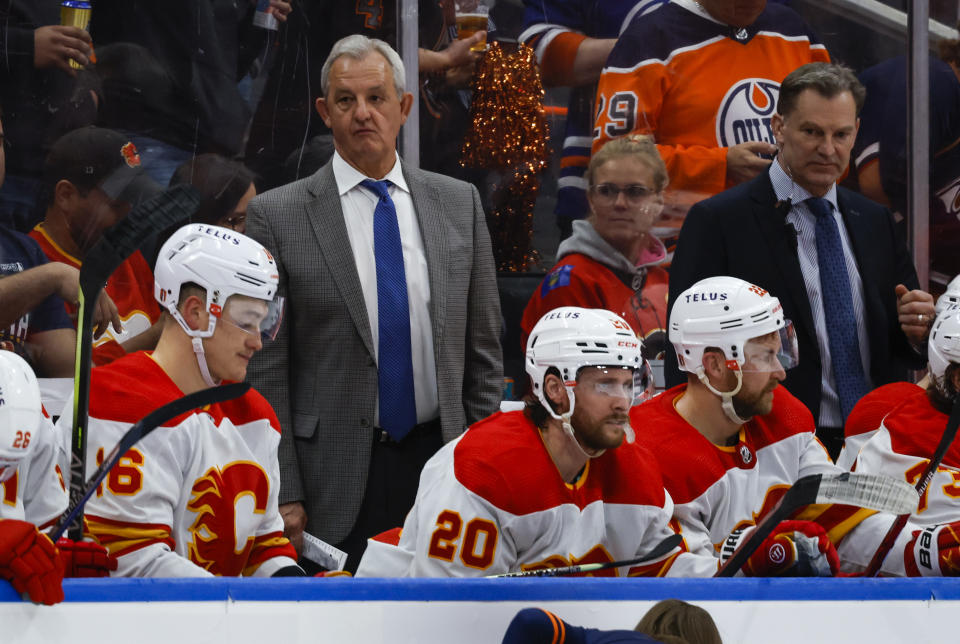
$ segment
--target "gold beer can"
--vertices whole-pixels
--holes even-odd
[[[89,24],[91,18],[92,10],[90,2],[79,0],[64,0],[61,4],[61,25],[66,26],[71,26],[86,30]],[[70,59],[70,66],[75,69],[80,69],[83,67],[74,60]]]

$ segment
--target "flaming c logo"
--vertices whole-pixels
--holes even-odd
[[[128,166],[132,168],[141,166],[141,161],[138,152],[135,146],[131,141],[121,147],[121,155]]]
[[[244,496],[253,497],[253,514],[262,514],[266,511],[269,489],[269,482],[263,469],[256,463],[240,461],[228,464],[225,468],[212,467],[194,483],[187,509],[197,514],[190,528],[192,539],[188,547],[189,557],[192,562],[214,574],[224,576],[240,575],[255,542],[252,534],[244,539],[243,543],[238,543],[237,528],[238,518],[246,524],[246,517],[237,517],[237,503]]]

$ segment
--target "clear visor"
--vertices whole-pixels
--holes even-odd
[[[798,365],[799,357],[796,333],[791,321],[785,319],[785,326],[777,331],[746,341],[744,348],[744,361],[741,367],[741,371],[766,373],[790,369]]]
[[[590,388],[599,395],[625,398],[631,406],[637,405],[653,396],[654,389],[652,373],[645,360],[641,369],[629,369],[622,367],[595,367],[597,373],[589,379],[581,379],[578,374],[577,387]],[[628,379],[623,378],[623,372],[632,370],[632,377]]]
[[[251,335],[259,335],[264,342],[275,339],[283,318],[285,298],[277,295],[272,302],[239,295],[229,297],[219,316],[220,320],[228,323]]]

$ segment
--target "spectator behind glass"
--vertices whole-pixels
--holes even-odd
[[[602,2],[591,0],[524,0],[524,29],[519,37],[520,41],[534,48],[544,86],[569,86],[573,88],[570,93],[564,136],[558,195],[555,211],[558,226],[564,238],[570,235],[572,221],[586,216],[589,210],[586,193],[588,186],[585,174],[593,138],[594,100],[601,71],[618,37],[634,18],[645,20],[649,13],[665,4],[665,0],[617,0]]]
[[[106,230],[126,217],[134,206],[161,190],[144,172],[135,145],[117,131],[89,126],[65,135],[55,143],[45,163],[44,174],[45,218],[30,233],[50,260],[80,268],[84,259]],[[103,364],[132,351],[153,348],[160,334],[160,307],[153,298],[154,275],[138,249],[113,272],[104,289],[116,303],[123,323],[123,328],[110,330],[94,344],[93,359],[95,364]],[[76,315],[76,308],[68,304],[68,313]]]
[[[930,228],[930,276],[936,291],[942,290],[951,276],[960,273],[960,159],[960,68],[960,39],[940,41],[939,58],[929,57],[930,94],[929,98]],[[900,220],[907,214],[907,180],[909,164],[907,138],[907,64],[904,55],[880,63],[862,72],[859,77],[868,92],[861,115],[861,124],[852,155],[860,190],[867,197],[892,209]]]
[[[708,612],[702,608],[677,599],[666,599],[655,604],[641,619],[634,630],[651,636],[656,639],[660,639],[664,636],[675,636],[693,644],[722,644],[722,639],[714,621]]]
[[[190,221],[230,228],[242,234],[246,229],[246,206],[256,195],[253,173],[242,164],[217,154],[202,154],[179,166],[170,181],[170,186],[189,184],[197,188],[201,197],[201,205]]]
[[[561,306],[576,306],[611,310],[625,318],[643,341],[645,359],[664,359],[668,280],[668,272],[656,265],[666,258],[664,244],[650,232],[663,207],[663,193],[667,183],[666,168],[651,137],[634,135],[609,142],[592,157],[586,172],[589,189],[587,197],[591,214],[587,221],[573,221],[573,235],[559,245],[557,262],[531,297],[521,321],[523,351],[532,326],[547,312]]]
[[[756,176],[768,166],[776,147],[770,125],[782,80],[789,72],[804,63],[829,60],[827,51],[796,12],[782,5],[753,0],[733,3],[726,0],[676,0],[630,25],[617,42],[605,66],[598,87],[593,149],[594,153],[608,140],[633,132],[653,135],[669,172],[670,182],[663,224],[655,231],[672,254],[684,214],[692,203]]]
[[[86,70],[78,71],[70,67],[70,61],[86,66],[92,53],[89,33],[75,27],[60,26],[60,0],[7,0],[0,5],[0,98],[4,106],[8,145],[7,158],[9,175],[0,193],[0,224],[26,232],[42,217],[42,204],[38,206],[43,161],[50,146],[62,134],[95,121],[97,107],[95,75]]]
[[[266,31],[252,25],[255,3],[229,0],[170,0],[155,2],[120,0],[96,0],[90,34],[98,47],[113,43],[134,43],[144,46],[173,82],[172,100],[156,105],[149,100],[156,93],[145,83],[129,88],[129,117],[137,117],[122,130],[142,152],[145,170],[160,184],[166,185],[177,167],[197,152],[240,153],[252,114],[237,85],[264,47]],[[278,20],[284,21],[292,8],[286,0],[270,0],[271,11]]]

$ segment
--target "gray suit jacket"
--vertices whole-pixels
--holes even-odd
[[[308,531],[330,543],[338,543],[350,533],[358,513],[366,484],[372,446],[378,379],[370,324],[330,162],[312,176],[259,195],[248,206],[247,234],[262,243],[276,257],[280,279],[279,293],[287,298],[285,317],[276,340],[265,345],[250,364],[249,379],[273,406],[283,427],[279,454],[281,473],[280,503],[303,501],[308,517]],[[479,196],[474,186],[444,176],[404,167],[403,172],[411,192],[427,259],[431,298],[430,306],[443,437],[446,442],[461,434],[466,426],[496,411],[502,390],[502,363],[499,335],[501,319],[491,244]]]

